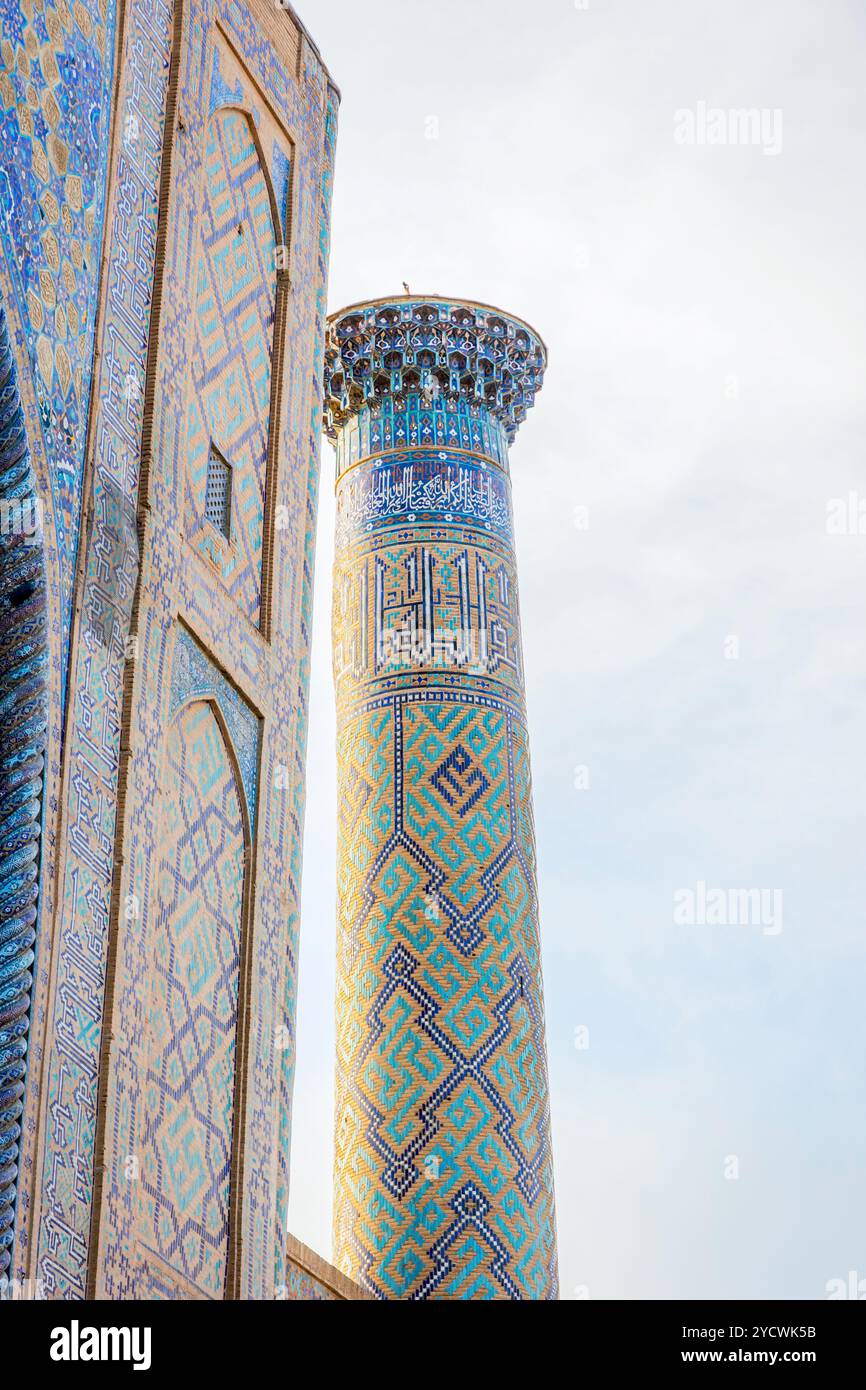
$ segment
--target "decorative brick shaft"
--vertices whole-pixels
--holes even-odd
[[[339,791],[335,1261],[343,1271],[381,1299],[529,1299],[557,1297],[557,1264],[534,835],[509,471],[508,447],[541,385],[547,356],[539,337],[522,321],[468,301],[410,298],[358,305],[331,318],[326,349],[326,429],[337,448],[337,523],[333,633],[338,719]]]

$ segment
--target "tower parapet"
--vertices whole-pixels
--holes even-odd
[[[491,307],[463,300],[426,299],[376,301],[344,310],[329,321],[325,361],[325,431],[338,445],[339,462],[345,466],[380,449],[421,445],[494,448],[501,463],[542,386],[547,359],[545,346],[537,333],[524,322]]]

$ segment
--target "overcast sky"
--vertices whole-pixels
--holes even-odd
[[[866,1045],[864,899],[866,630],[866,499],[864,339],[866,9],[861,0],[556,0],[296,0],[343,95],[334,208],[331,307],[411,289],[490,301],[529,320],[548,341],[551,369],[512,455],[535,794],[563,1297],[823,1297],[829,1280],[866,1277]],[[319,536],[290,1229],[329,1256],[334,989],[335,724],[330,669],[330,570],[333,553],[333,451],[325,444]],[[737,925],[736,889],[767,890],[752,925]],[[764,111],[748,144],[730,111]],[[704,912],[698,884],[725,894]]]

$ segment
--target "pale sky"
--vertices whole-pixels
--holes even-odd
[[[532,322],[550,347],[549,377],[512,454],[538,841],[562,1293],[563,1298],[823,1298],[829,1280],[866,1277],[866,1046],[864,898],[866,635],[866,461],[864,457],[866,12],[861,0],[535,0],[296,0],[343,95],[334,208],[330,308],[411,288],[491,302]],[[325,443],[318,551],[290,1230],[329,1257],[335,929],[335,726],[329,637],[334,455]],[[675,134],[715,109],[716,134],[740,108],[764,111],[777,144],[681,144]],[[676,921],[675,895],[703,884],[726,893],[728,924]],[[749,926],[732,921],[735,890],[765,890],[768,913]],[[845,535],[827,507],[854,492]]]

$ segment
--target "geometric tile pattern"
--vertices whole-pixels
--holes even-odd
[[[196,702],[183,709],[166,738],[160,818],[157,911],[152,939],[152,966],[148,1026],[150,1050],[143,1080],[144,1094],[140,1144],[140,1188],[139,1241],[209,1297],[221,1298],[225,1289],[231,1159],[245,839],[238,787],[220,726],[210,703]]]
[[[465,397],[451,398],[431,374],[428,394],[419,395],[412,391],[403,396],[386,396],[378,402],[376,412],[364,410],[349,419],[333,411],[331,402],[327,403],[326,429],[333,434],[332,420],[343,419],[335,441],[340,474],[363,458],[375,458],[383,463],[400,463],[404,451],[446,449],[471,453],[482,467],[488,457],[505,469],[508,461],[508,440],[487,412],[474,409],[474,403]],[[362,370],[370,364],[363,361],[352,368]]]
[[[92,1211],[95,1141],[106,956],[113,886],[123,687],[129,652],[127,640],[139,560],[136,515],[145,395],[145,372],[159,213],[160,167],[172,41],[173,7],[164,0],[128,0],[117,59],[117,110],[105,212],[96,216],[95,228],[105,227],[105,270],[93,360],[93,416],[86,447],[92,470],[92,507],[79,579],[78,618],[73,622],[68,685],[69,721],[64,744],[66,779],[54,774],[55,797],[63,795],[61,835],[48,876],[43,872],[42,897],[57,873],[53,955],[45,950],[34,986],[34,1023],[38,1018],[45,1060],[27,1094],[28,1185],[34,1205],[35,1249],[26,1247],[27,1225],[18,1228],[22,1275],[39,1276],[48,1297],[73,1299],[84,1297]],[[81,131],[99,113],[79,99],[74,63],[66,68],[71,85],[67,109]],[[111,29],[99,40],[106,81],[115,38]],[[100,262],[93,251],[86,260],[95,272]]]
[[[338,1035],[335,1232],[338,1260],[343,1270],[381,1298],[544,1297],[550,1293],[554,1243],[552,1184],[533,839],[525,727],[507,712],[396,699],[385,709],[347,721],[340,732]],[[476,1195],[472,1211],[463,1203],[469,1186]]]
[[[250,823],[255,829],[258,794],[259,761],[261,742],[261,726],[259,720],[243,698],[208,658],[205,652],[186,629],[179,628],[176,635],[172,660],[172,673],[168,718],[173,719],[183,704],[194,698],[211,698],[217,703],[226,726],[230,743],[237,759]]]
[[[250,120],[240,110],[220,109],[210,117],[205,138],[203,203],[200,222],[200,244],[195,269],[196,311],[191,360],[192,389],[188,405],[186,526],[189,542],[216,566],[229,592],[250,620],[258,625],[260,615],[263,525],[271,397],[271,380],[276,282],[276,242],[269,194]],[[228,462],[231,493],[225,534],[207,518],[206,499],[212,447]]]
[[[338,449],[337,532],[333,625],[338,719],[338,924],[334,1227],[335,1263],[378,1299],[549,1299],[557,1296],[557,1261],[533,818],[507,451],[508,437],[531,403],[543,369],[544,347],[527,326],[471,305],[406,301],[359,307],[330,321],[325,396]],[[476,449],[400,447],[358,460],[344,437],[373,439],[384,416],[420,418],[431,403],[417,374],[419,342],[408,340],[409,364],[397,367],[390,335],[420,320],[445,341],[459,331],[463,355],[456,381],[443,366],[437,410],[457,417],[463,405],[473,425]],[[514,409],[504,348],[493,380],[481,385],[493,325],[525,364],[525,386]],[[475,351],[469,341],[477,315],[480,324]]]

